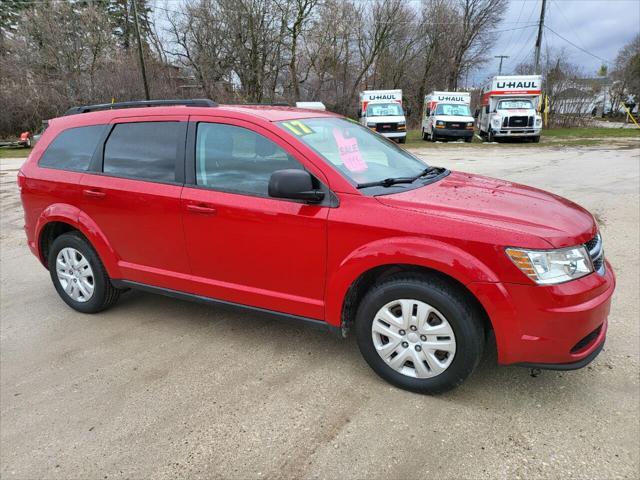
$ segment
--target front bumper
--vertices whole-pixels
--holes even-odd
[[[527,128],[501,128],[494,131],[494,137],[531,137],[540,136],[541,132],[541,128],[536,128],[531,127]]]
[[[474,131],[470,129],[469,130],[465,129],[454,129],[438,128],[434,128],[433,132],[437,137],[456,138],[470,138],[474,135]]]
[[[473,283],[468,286],[483,305],[489,316],[494,329],[498,351],[498,361],[502,364],[524,364],[541,368],[569,369],[580,368],[593,360],[605,341],[609,311],[616,282],[612,268],[607,261],[605,275],[593,273],[582,278],[559,285],[547,286],[501,283]]]
[[[377,132],[380,134],[388,138],[401,138],[406,137],[406,131],[397,131],[395,132]]]

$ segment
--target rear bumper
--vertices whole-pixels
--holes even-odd
[[[473,283],[468,286],[484,306],[493,325],[498,349],[498,361],[502,364],[523,364],[540,368],[572,369],[584,366],[596,357],[606,338],[608,316],[616,281],[611,266],[607,262],[604,276],[594,273],[580,279],[555,286],[542,286],[500,283]]]
[[[469,138],[473,136],[474,130],[460,129],[433,128],[433,132],[437,137],[454,138]]]

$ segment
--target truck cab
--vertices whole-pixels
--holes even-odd
[[[542,119],[537,109],[540,97],[541,76],[534,75],[532,76],[506,76],[494,77],[491,82],[483,89],[482,98],[482,107],[478,113],[478,126],[481,136],[486,140],[491,142],[502,138],[528,138],[535,142],[539,141],[542,128]]]
[[[425,96],[421,128],[423,141],[430,140],[434,142],[438,140],[456,140],[463,139],[467,142],[472,142],[474,130],[474,119],[471,115],[470,106],[470,94],[466,92],[434,92]]]
[[[365,126],[388,138],[392,139],[400,143],[406,143],[406,122],[405,113],[402,104],[402,90],[371,90],[360,93],[360,102],[359,113],[360,123]]]

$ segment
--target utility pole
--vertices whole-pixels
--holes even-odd
[[[141,41],[136,0],[132,0],[132,7],[134,18],[135,31],[137,39],[138,47],[139,58],[141,71],[144,87],[146,100],[150,100],[150,96],[146,73],[145,63],[144,61],[143,50]]]
[[[541,48],[542,38],[544,26],[544,21],[546,5],[546,0],[542,0],[542,4],[541,9],[540,18],[538,26],[538,33],[535,45],[535,66],[534,73],[538,74],[540,73],[539,69]]]
[[[500,60],[499,65],[499,70],[498,75],[501,75],[502,71],[503,58],[504,59],[509,58],[509,56],[505,55],[496,55],[493,57],[501,59]]]

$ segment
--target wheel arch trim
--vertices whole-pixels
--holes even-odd
[[[42,235],[48,225],[55,222],[65,223],[85,236],[96,251],[108,274],[112,278],[118,278],[119,274],[118,257],[115,251],[102,231],[94,221],[84,212],[77,207],[67,204],[58,203],[48,206],[40,215],[36,223],[35,232],[37,255],[43,265],[47,267],[45,260],[45,252],[42,251]]]
[[[347,294],[352,285],[367,272],[379,267],[397,265],[405,265],[426,268],[448,276],[465,286],[473,282],[498,282],[498,277],[488,266],[472,255],[458,247],[435,240],[418,237],[397,237],[377,240],[360,247],[342,260],[332,276],[327,279],[326,304],[326,320],[330,325],[342,326],[342,313]]]

